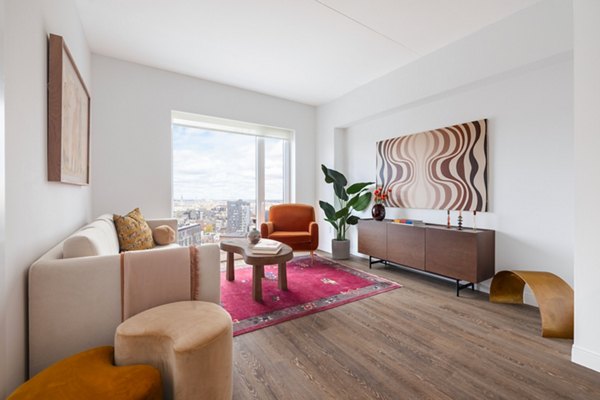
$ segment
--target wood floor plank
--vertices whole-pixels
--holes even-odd
[[[456,298],[454,283],[388,266],[377,266],[370,270],[365,259],[353,258],[343,264],[401,283],[401,288],[315,314],[239,336],[234,339],[234,399],[507,399],[600,399],[600,374],[570,362],[572,340],[542,338],[540,334],[540,319],[538,309],[528,306],[489,303],[487,294],[465,290]]]

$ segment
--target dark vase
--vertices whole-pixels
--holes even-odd
[[[380,221],[384,219],[385,217],[385,206],[382,204],[374,204],[373,208],[372,209],[372,216],[375,220]]]

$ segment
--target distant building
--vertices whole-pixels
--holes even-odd
[[[178,233],[178,243],[182,246],[188,246],[192,245],[201,244],[202,240],[202,230],[200,224],[193,224],[179,228]]]
[[[241,200],[235,201],[227,201],[227,233],[232,234],[243,235],[248,231],[251,224],[251,212],[250,205],[248,202]]]

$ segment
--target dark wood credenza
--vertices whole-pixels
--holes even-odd
[[[447,228],[446,226],[429,224],[421,225],[409,225],[396,223],[389,221],[378,221],[370,219],[361,219],[358,224],[358,251],[369,256],[369,266],[381,262],[385,264],[391,263],[416,269],[456,280],[458,296],[461,289],[468,287],[474,288],[474,283],[478,283],[493,277],[495,272],[495,231],[484,229],[475,230],[468,228],[459,230],[455,227]],[[460,283],[466,280],[467,284]]]

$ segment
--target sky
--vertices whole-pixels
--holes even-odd
[[[256,161],[255,146],[256,138],[248,135],[234,134],[187,127],[173,124],[172,128],[173,146],[173,195],[175,199],[248,200],[255,200],[255,165]],[[283,141],[278,139],[265,138],[265,196],[267,200],[282,200],[283,186]]]

